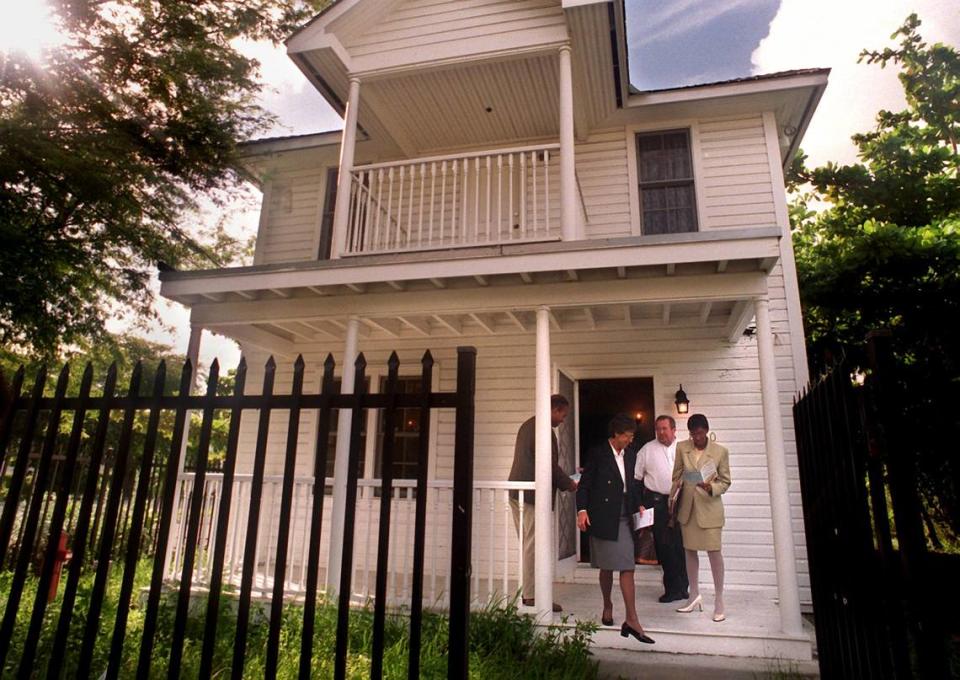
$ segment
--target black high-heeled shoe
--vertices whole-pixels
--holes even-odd
[[[606,626],[613,626],[613,607],[611,604],[610,611],[610,617],[604,616],[601,612],[600,617],[600,623]],[[607,610],[604,608],[604,612]]]
[[[634,629],[625,622],[622,625],[620,633],[622,637],[632,636],[641,643],[653,644],[656,642],[644,633],[639,632]]]

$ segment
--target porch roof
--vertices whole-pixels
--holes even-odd
[[[718,334],[735,340],[752,318],[750,301],[766,293],[766,278],[779,259],[779,229],[763,228],[717,232],[616,238],[586,241],[533,243],[345,258],[330,260],[188,272],[160,272],[162,296],[192,307],[192,323],[282,355],[295,355],[299,344],[344,338],[347,320],[355,315],[363,321],[368,337],[388,339],[418,336],[525,333],[532,331],[536,308],[550,306],[554,330],[595,330],[693,325],[715,327]]]

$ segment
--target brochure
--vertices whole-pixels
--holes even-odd
[[[711,481],[717,477],[717,470],[715,462],[709,459],[704,462],[699,470],[687,471],[683,475],[685,480],[693,484],[698,484]]]
[[[641,514],[640,512],[632,514],[634,530],[638,530],[653,525],[654,521],[654,508],[648,508]]]

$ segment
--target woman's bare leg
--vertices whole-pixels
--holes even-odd
[[[599,572],[599,580],[603,601],[603,618],[612,618],[613,612],[613,605],[611,597],[612,587],[612,570],[605,570],[601,569]]]
[[[707,551],[716,593],[715,597],[714,614],[719,615],[725,613],[723,597],[724,579],[724,563],[721,551]]]
[[[636,608],[635,595],[635,591],[634,570],[620,571],[620,585],[624,601],[626,615],[625,619],[627,624],[636,631],[643,633],[643,629],[638,619]]]
[[[684,549],[685,559],[689,585],[689,599],[687,605],[699,596],[699,561],[697,551],[689,550]]]

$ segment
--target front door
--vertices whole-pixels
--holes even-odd
[[[654,389],[652,378],[615,378],[587,379],[578,381],[580,468],[588,463],[590,449],[607,440],[607,426],[613,416],[621,412],[631,416],[637,421],[637,432],[633,443],[637,448],[654,437]],[[589,562],[589,540],[585,534],[580,534],[580,562]]]
[[[555,513],[557,537],[558,561],[555,572],[557,577],[563,577],[572,574],[576,567],[577,557],[576,500],[574,493],[558,493]],[[577,417],[574,380],[561,371],[558,374],[557,392],[567,398],[571,406],[567,418],[557,429],[558,441],[559,464],[566,473],[571,475],[576,472],[576,429]]]

